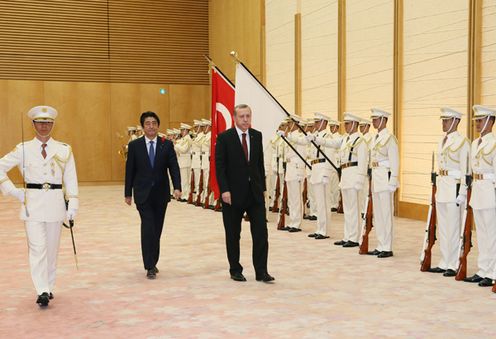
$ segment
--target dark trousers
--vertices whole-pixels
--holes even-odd
[[[225,230],[226,240],[227,255],[230,267],[230,274],[244,271],[239,261],[240,257],[240,245],[241,223],[244,212],[248,214],[250,221],[250,227],[253,245],[252,252],[252,259],[256,275],[261,276],[267,272],[268,246],[268,234],[267,229],[265,204],[262,202],[257,202],[251,197],[249,197],[243,207],[230,205],[223,203],[222,210],[223,221]]]
[[[152,191],[146,201],[142,204],[137,205],[141,220],[141,245],[144,268],[147,270],[154,268],[159,260],[160,248],[160,240],[162,232],[167,204],[163,197],[163,192],[159,192],[162,196],[161,198],[158,193]]]

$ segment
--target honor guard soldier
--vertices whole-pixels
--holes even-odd
[[[143,136],[143,130],[141,126],[142,125],[137,125],[136,128],[136,139]]]
[[[331,168],[330,181],[328,186],[330,202],[331,212],[337,212],[339,204],[340,198],[340,192],[339,183],[340,181],[338,172],[332,166]],[[339,132],[340,124],[338,121],[331,119],[328,122],[330,133],[328,136],[331,140],[337,140],[340,142],[343,137]],[[330,158],[336,166],[339,166],[340,164],[339,150],[332,148],[329,149],[330,154]]]
[[[313,186],[311,183],[311,168],[306,167],[306,178],[307,198],[307,202],[303,202],[308,205],[308,207],[304,205],[304,213],[303,218],[314,221],[317,220],[317,214],[316,203],[313,190]],[[315,152],[315,147],[311,143],[307,143],[306,150],[306,157],[307,163],[311,163],[314,158]],[[309,134],[314,134],[315,128],[315,123],[317,121],[313,118],[306,120],[306,126],[305,131]]]
[[[437,267],[428,269],[429,272],[438,273],[443,273],[444,276],[451,277],[456,275],[456,271],[458,267],[458,249],[460,237],[462,212],[465,208],[464,203],[466,200],[467,191],[465,183],[465,178],[470,148],[468,140],[457,131],[458,126],[463,114],[448,107],[441,108],[442,129],[445,134],[438,145],[437,151],[438,173],[436,183],[436,210],[438,237],[440,246],[441,258]]]
[[[282,145],[284,142],[281,138],[276,131],[270,143],[270,171],[267,172],[269,177],[268,181],[269,203],[269,210],[272,212],[276,197],[276,186],[278,183],[280,187],[281,186],[279,181],[277,180],[278,174],[278,166],[280,159],[279,159],[281,151]],[[286,127],[285,121],[282,121],[278,127],[278,131],[284,131]]]
[[[327,229],[331,221],[331,210],[329,192],[328,186],[330,185],[332,173],[332,167],[325,158],[324,155],[331,159],[334,150],[326,145],[326,140],[331,140],[328,136],[329,133],[326,130],[328,122],[333,119],[322,113],[315,113],[315,133],[307,135],[306,139],[310,142],[314,140],[319,147],[312,146],[314,156],[311,162],[312,168],[310,178],[310,183],[312,186],[316,207],[317,215],[316,228],[316,232],[307,236],[312,237],[318,240],[330,238],[327,234]]]
[[[479,254],[478,255],[478,272],[474,275],[465,279],[466,282],[478,283],[481,287],[493,286],[496,275],[496,171],[496,139],[492,131],[495,122],[496,110],[480,105],[473,105],[476,130],[481,136],[472,142],[471,150],[472,190],[471,198],[469,203],[473,210],[474,219],[476,226],[477,238]]]
[[[278,172],[280,188],[280,192],[277,203],[278,209],[282,208],[283,193],[284,189],[285,181],[286,156],[286,150],[287,146],[284,140],[281,139],[278,151],[279,160],[278,163]],[[288,131],[291,120],[290,118],[286,118],[284,122],[283,130],[286,134]],[[275,212],[278,212],[277,208]]]
[[[194,179],[194,187],[190,189],[192,189],[194,194],[193,197],[193,201],[197,200],[197,195],[200,191],[200,180],[202,164],[201,152],[203,141],[204,136],[203,129],[203,123],[199,120],[194,120],[194,124],[196,136],[193,138],[191,148],[192,157],[191,168],[193,173]]]
[[[24,221],[28,240],[30,269],[33,282],[38,295],[36,303],[41,307],[46,307],[53,296],[56,274],[56,265],[62,224],[64,219],[73,220],[78,210],[78,185],[75,164],[71,147],[64,143],[54,140],[50,135],[58,112],[50,106],[35,106],[27,114],[32,121],[36,136],[33,140],[18,144],[14,150],[0,159],[0,189],[4,195],[10,195],[16,198],[23,204],[19,217]],[[19,169],[25,181],[25,189],[16,188],[6,174],[16,165]],[[66,211],[66,199],[69,205]]]
[[[209,204],[211,205],[213,201],[211,198],[213,198],[213,192],[211,192],[209,197],[209,185],[210,161],[211,139],[211,121],[207,119],[202,119],[204,137],[202,142],[201,151],[202,160],[201,167],[203,171],[203,189],[202,200],[201,198],[202,204],[208,197]],[[210,205],[206,207],[211,207]]]
[[[182,195],[180,201],[183,202],[187,201],[190,191],[191,160],[191,153],[192,139],[189,133],[191,129],[191,126],[185,123],[180,123],[180,129],[181,137],[177,141],[174,147],[177,154],[178,162],[180,170],[181,182],[181,187],[183,188]]]
[[[295,150],[293,150],[290,146],[286,145],[285,149],[286,167],[285,181],[287,186],[287,194],[289,214],[289,224],[284,228],[290,232],[297,232],[301,231],[301,224],[303,217],[302,187],[305,176],[305,166],[306,166],[300,156],[304,156],[306,149],[306,142],[303,134],[299,129],[297,124],[301,122],[299,116],[291,115],[292,120],[289,124],[289,131],[286,137]],[[283,131],[279,131],[280,135],[283,135]]]
[[[334,140],[330,139],[324,140],[322,143],[328,147],[339,148],[341,175],[340,189],[342,193],[344,216],[344,239],[333,244],[345,247],[354,247],[359,246],[358,242],[360,233],[360,214],[358,200],[358,193],[361,191],[366,180],[367,170],[367,146],[362,137],[358,131],[358,126],[361,119],[357,116],[351,113],[345,112],[344,117],[345,129],[347,134],[346,138]],[[322,142],[317,138],[316,143]]]
[[[369,157],[371,148],[372,134],[370,131],[371,121],[367,119],[362,118],[359,124],[359,130],[363,138],[367,145],[368,150],[367,163],[370,164],[370,160]],[[369,183],[366,179],[363,189],[359,194],[360,212],[361,210],[362,216],[366,211],[364,210],[365,206],[365,200],[368,194],[369,190]]]
[[[393,256],[392,245],[394,208],[393,201],[394,193],[399,185],[398,181],[399,171],[399,163],[398,142],[394,135],[390,133],[386,126],[390,113],[377,108],[371,108],[371,115],[372,123],[377,132],[371,143],[371,157],[370,162],[372,170],[372,195],[375,232],[378,242],[376,249],[367,253],[376,256],[380,258],[384,258]]]

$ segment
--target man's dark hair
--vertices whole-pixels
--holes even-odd
[[[147,112],[142,113],[140,119],[140,123],[142,127],[144,127],[144,123],[145,119],[150,117],[155,119],[156,120],[158,125],[160,126],[160,120],[158,116],[155,112],[149,111],[145,111]]]

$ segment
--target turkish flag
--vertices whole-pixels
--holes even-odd
[[[212,95],[211,120],[212,124],[211,137],[210,178],[209,181],[210,187],[214,194],[215,199],[219,199],[220,193],[216,177],[215,156],[215,150],[217,135],[230,128],[233,127],[234,123],[233,117],[235,96],[235,87],[229,80],[217,67],[213,66],[212,69]]]

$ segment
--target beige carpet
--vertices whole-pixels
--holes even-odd
[[[489,289],[433,274],[419,272],[419,256],[424,228],[424,223],[403,219],[396,219],[394,257],[386,259],[357,255],[357,248],[347,249],[333,246],[332,242],[342,237],[343,216],[334,214],[329,240],[312,240],[306,235],[314,231],[314,223],[305,220],[302,233],[277,232],[274,225],[275,215],[270,213],[270,234],[269,271],[277,280],[271,285],[255,282],[251,260],[251,240],[248,227],[244,227],[242,238],[242,261],[248,281],[242,284],[229,279],[221,214],[177,202],[171,203],[167,212],[158,279],[154,281],[147,280],[142,266],[139,235],[139,217],[135,207],[124,205],[121,186],[81,187],[81,207],[75,231],[79,262],[79,272],[75,268],[69,232],[64,230],[61,243],[57,286],[54,300],[46,310],[40,310],[35,304],[35,292],[30,279],[25,236],[22,223],[17,219],[19,205],[10,198],[0,197],[0,288],[3,293],[0,305],[0,338],[174,338],[178,337],[201,338],[286,338],[369,337],[496,337],[495,316],[496,295]],[[475,271],[476,247],[469,260],[469,274]],[[375,243],[372,233],[371,250]]]

